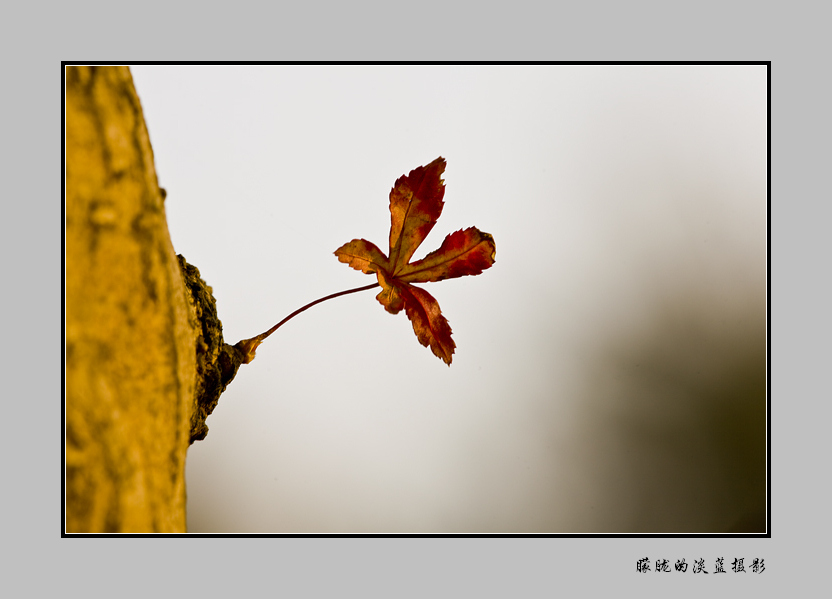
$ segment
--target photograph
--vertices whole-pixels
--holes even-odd
[[[65,533],[148,533],[226,535],[482,535],[770,535],[769,423],[769,63],[144,64],[65,67]]]

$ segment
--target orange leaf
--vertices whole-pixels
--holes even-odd
[[[370,242],[362,239],[355,239],[340,248],[335,253],[339,260],[350,265],[350,266],[367,274],[380,271],[379,269],[386,270],[388,262],[386,257],[377,246]]]
[[[448,322],[442,314],[438,303],[428,292],[416,286],[406,285],[403,289],[404,304],[407,315],[411,322],[419,342],[424,346],[430,346],[433,353],[447,364],[450,365],[455,348],[455,344],[451,336],[452,331]]]
[[[405,265],[398,270],[397,278],[402,281],[409,282],[433,282],[468,275],[476,275],[488,268],[494,263],[495,251],[495,244],[491,235],[482,232],[472,227],[465,230],[457,231],[447,236],[439,249],[432,252],[422,259],[414,263]]]
[[[391,227],[389,241],[389,255],[384,255],[376,245],[364,239],[355,239],[336,250],[335,254],[340,261],[367,274],[375,273],[382,290],[376,297],[388,312],[395,314],[404,308],[420,343],[431,348],[435,355],[450,365],[455,346],[451,336],[451,329],[436,300],[424,290],[411,284],[437,281],[469,275],[476,275],[491,267],[495,260],[495,243],[492,236],[473,227],[455,232],[447,236],[440,247],[421,260],[409,263],[414,253],[434,226],[442,211],[445,188],[441,177],[446,165],[444,158],[440,157],[427,165],[418,168],[397,180],[390,194]]]

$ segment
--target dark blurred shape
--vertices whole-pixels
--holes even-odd
[[[598,438],[598,448],[586,454],[586,471],[594,474],[607,533],[766,533],[766,341],[765,300],[762,288],[758,297],[749,296],[747,302],[731,301],[732,309],[705,293],[684,293],[658,303],[649,325],[625,338],[613,337],[597,350],[597,359],[586,386],[586,445]],[[749,295],[752,289],[737,291]]]
[[[765,513],[759,512],[760,513],[750,514],[742,518],[729,528],[726,532],[731,533],[755,533],[766,532],[766,520]]]

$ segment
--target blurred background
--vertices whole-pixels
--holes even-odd
[[[332,251],[355,237],[370,239],[386,251],[389,227],[388,194],[396,178],[442,155],[447,159],[445,211],[414,259],[421,258],[457,228],[475,226],[495,237],[498,261],[482,275],[423,285],[439,302],[454,331],[457,350],[450,368],[419,344],[404,313],[388,315],[368,291],[324,302],[290,321],[262,345],[254,362],[243,366],[208,420],[209,435],[188,450],[188,531],[230,533],[678,533],[764,532],[766,507],[767,80],[765,66],[133,66],[132,71],[151,138],[173,244],[213,288],[228,344],[257,335],[309,300],[375,281],[336,260]]]

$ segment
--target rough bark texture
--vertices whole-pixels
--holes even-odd
[[[158,187],[152,151],[139,102],[128,67],[68,67],[66,73],[66,492],[66,532],[184,532],[186,528],[185,459],[189,444],[206,436],[205,418],[239,367],[241,354],[223,342],[214,299],[196,269],[177,258],[170,240],[164,209],[165,192]]]
[[[200,327],[197,331],[196,352],[196,379],[195,402],[190,425],[190,443],[204,439],[209,429],[205,421],[217,405],[221,394],[234,377],[243,361],[244,353],[236,347],[223,343],[222,326],[217,314],[216,302],[212,294],[212,289],[201,279],[199,271],[195,266],[188,264],[183,256],[179,254],[178,258],[186,286],[190,293],[191,304]]]

